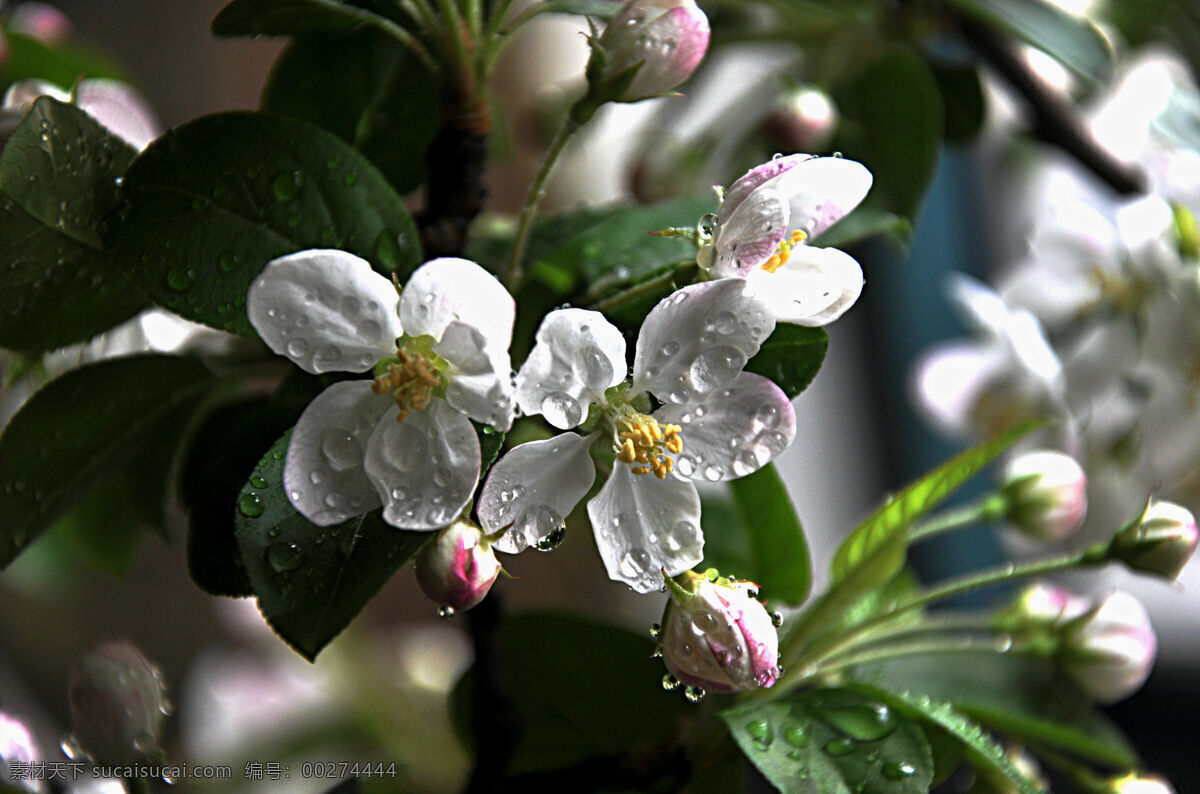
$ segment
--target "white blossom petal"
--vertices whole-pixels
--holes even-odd
[[[76,104],[111,132],[140,151],[163,132],[161,125],[142,96],[126,83],[109,79],[81,80],[77,93]]]
[[[684,287],[655,306],[644,321],[636,346],[633,383],[634,393],[648,389],[665,402],[687,404],[730,384],[774,329],[775,321],[755,294],[752,286],[742,279],[723,279]]]
[[[748,197],[764,185],[776,179],[802,162],[815,159],[815,155],[799,153],[782,157],[774,158],[751,169],[729,186],[725,192],[723,201],[718,213],[718,225],[723,225]]]
[[[910,388],[913,402],[929,422],[948,435],[961,438],[970,437],[974,430],[973,417],[978,402],[991,380],[1004,371],[1004,358],[996,349],[976,343],[963,342],[942,345],[924,354],[913,368]]]
[[[653,415],[661,423],[678,424],[684,449],[676,459],[675,471],[694,480],[716,481],[733,479],[751,474],[778,456],[794,440],[796,427],[794,410],[785,393],[769,379],[752,373],[742,373],[730,387],[713,393],[703,402],[683,406],[666,404]]]
[[[399,314],[404,328],[409,336],[428,335],[439,341],[451,322],[458,320],[478,328],[490,344],[507,349],[510,343],[515,313],[515,304],[512,297],[496,278],[474,262],[457,258],[438,258],[425,263],[413,273],[404,288],[400,301]]]
[[[703,559],[703,537],[700,527],[700,500],[694,484],[687,480],[673,478],[659,479],[652,475],[634,475],[628,466],[617,463],[600,493],[590,501],[587,508],[598,548],[611,580],[624,582],[640,594],[656,591],[663,587],[662,570],[671,577],[691,568]]]
[[[511,364],[507,349],[488,344],[482,332],[474,326],[455,320],[448,325],[439,342],[433,346],[433,351],[447,361],[448,366],[444,373],[448,381],[446,398],[449,403],[476,421],[488,424],[501,431],[507,431],[511,426],[513,418],[514,392],[511,375]]]
[[[553,426],[564,430],[575,427],[585,419],[591,405],[602,401],[605,390],[622,382],[626,373],[626,344],[623,336],[601,313],[580,309],[564,309],[551,312],[543,319],[536,336],[536,344],[518,373],[516,396],[519,407],[527,415],[541,414]]]
[[[307,372],[314,374],[332,371],[362,372],[371,368],[380,357],[395,353],[395,339],[401,335],[401,326],[395,310],[397,298],[393,285],[384,277],[374,272],[368,262],[350,253],[338,250],[307,250],[272,260],[252,284],[247,295],[247,315],[263,340],[277,354],[284,355]]]
[[[497,550],[507,553],[521,552],[561,527],[565,518],[588,492],[595,478],[595,468],[588,451],[595,437],[566,432],[550,439],[530,442],[515,447],[494,465],[481,491],[477,508],[479,520],[488,534],[493,534],[510,525],[512,529],[493,544]]]
[[[790,207],[789,228],[804,231],[810,239],[815,238],[860,204],[872,187],[873,176],[861,163],[839,157],[819,157],[803,160],[764,186],[776,190],[788,198]]]
[[[481,458],[478,438],[468,418],[443,400],[435,398],[426,410],[413,410],[402,422],[393,421],[391,414],[379,423],[366,445],[365,470],[383,499],[385,522],[404,529],[423,530],[439,529],[456,519],[470,499],[480,474]]]
[[[861,268],[854,258],[839,249],[798,246],[792,249],[790,259],[772,274],[760,268],[753,271],[746,277],[777,321],[808,326],[823,326],[837,319],[855,303],[861,294],[864,282]]]
[[[790,233],[788,204],[785,196],[767,187],[754,192],[738,205],[726,222],[718,224],[714,242],[715,258],[711,267],[711,274],[718,278],[744,276],[765,264],[776,251],[779,245]]]
[[[370,381],[359,380],[339,382],[327,388],[308,405],[293,430],[285,461],[283,480],[286,493],[293,506],[314,524],[327,527],[372,510],[381,504],[379,496],[363,468],[364,450],[374,429],[395,405],[391,400],[372,393]]]

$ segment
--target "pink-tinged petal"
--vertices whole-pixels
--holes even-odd
[[[394,421],[391,414],[377,425],[367,444],[365,460],[366,473],[383,499],[385,521],[402,529],[431,530],[446,526],[458,517],[471,498],[480,473],[481,459],[478,437],[468,418],[442,399],[435,399],[426,410],[414,410],[401,422]]]
[[[521,411],[527,415],[541,414],[552,425],[560,429],[574,428],[585,419],[591,404],[602,402],[605,390],[622,382],[626,374],[626,345],[623,335],[599,312],[576,309],[563,309],[550,312],[543,320],[537,333],[535,346],[517,374],[516,397]]]
[[[686,80],[703,59],[710,37],[710,30],[707,18],[693,0],[630,0],[619,10],[602,33],[598,43],[608,52],[604,78],[611,79],[636,64],[642,64],[633,80],[621,96],[621,101],[634,101],[660,95],[671,90]]]
[[[718,278],[745,277],[751,272],[762,267],[778,249],[780,243],[790,235],[788,205],[785,197],[776,191],[766,188],[756,191],[742,202],[725,223],[718,225],[714,242],[715,257],[711,269],[711,275]]]
[[[600,493],[590,501],[587,508],[598,548],[611,580],[623,582],[637,592],[648,593],[662,588],[662,571],[675,576],[699,563],[703,556],[703,537],[700,527],[700,501],[695,486],[689,481],[675,478],[659,479],[652,475],[633,475],[627,465],[617,463]]]
[[[439,342],[433,346],[433,351],[449,364],[443,373],[448,381],[446,399],[450,404],[478,422],[485,423],[503,432],[511,427],[514,410],[514,389],[512,384],[510,360],[507,349],[488,344],[479,328],[455,320],[448,325]]]
[[[310,403],[296,424],[289,443],[283,477],[285,490],[293,506],[310,521],[321,526],[330,526],[378,507],[381,502],[363,467],[365,448],[377,425],[389,421],[395,410],[392,400],[372,393],[370,381],[343,381],[329,387]]]
[[[505,349],[510,345],[516,303],[497,278],[472,261],[456,258],[438,258],[425,263],[414,272],[404,287],[400,300],[399,313],[405,332],[411,336],[428,335],[439,341],[451,322],[460,321],[478,329],[490,345]]]
[[[665,405],[654,414],[658,422],[680,425],[683,450],[676,459],[675,471],[694,480],[716,481],[733,479],[751,474],[778,456],[794,439],[796,430],[794,410],[786,395],[770,379],[751,373],[741,373],[731,386],[711,394],[702,402],[685,405]]]
[[[95,79],[81,81],[77,94],[77,105],[109,130],[140,151],[162,134],[163,127],[145,99],[130,86],[119,81],[106,79]]]
[[[793,247],[789,260],[773,273],[760,269],[751,271],[747,278],[777,321],[813,327],[822,326],[834,321],[854,305],[862,292],[864,281],[861,269],[855,259],[837,248]]]
[[[736,181],[725,191],[724,200],[718,213],[718,225],[723,225],[746,199],[759,188],[805,161],[815,159],[814,155],[801,153],[773,159],[751,169]]]
[[[459,521],[441,531],[433,542],[426,544],[416,558],[414,565],[417,581],[425,595],[440,606],[459,612],[475,606],[487,595],[500,572],[501,565],[478,527],[466,521]]]
[[[595,467],[589,455],[589,449],[595,437],[566,432],[547,440],[529,442],[516,446],[493,466],[481,491],[477,508],[479,519],[488,534],[492,535],[508,526],[512,528],[493,544],[498,550],[507,553],[518,553],[535,544],[562,527],[563,521],[590,489],[595,478]]]
[[[790,205],[789,230],[797,229],[806,233],[810,239],[814,239],[860,204],[869,192],[873,181],[872,174],[860,163],[840,157],[821,157],[804,160],[766,185],[787,197]]]
[[[722,279],[693,285],[680,289],[654,307],[644,321],[636,345],[633,379],[634,392],[648,390],[665,402],[680,404],[693,402],[732,383],[774,328],[775,323],[750,285],[740,279]]]
[[[9,30],[24,34],[45,44],[52,45],[63,43],[71,34],[73,26],[69,18],[63,12],[51,5],[39,2],[24,2],[14,8],[8,21]]]
[[[395,310],[397,297],[393,285],[384,277],[374,272],[368,262],[348,252],[337,250],[307,250],[269,261],[247,293],[247,315],[263,340],[276,354],[284,355],[307,372],[314,374],[332,371],[362,372],[371,368],[380,357],[395,353],[395,340],[402,332]]]

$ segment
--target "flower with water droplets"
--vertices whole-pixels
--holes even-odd
[[[873,175],[860,163],[839,157],[817,157],[805,153],[776,158],[753,168],[726,189],[710,238],[703,241],[696,261],[713,278],[743,277],[756,287],[776,321],[818,327],[836,320],[857,301],[863,286],[862,270],[853,258],[838,249],[817,247],[807,244],[859,204],[870,190]]]
[[[700,501],[693,481],[721,481],[744,476],[764,466],[790,444],[795,434],[795,416],[788,398],[770,379],[742,371],[775,324],[746,281],[727,279],[684,287],[655,306],[644,321],[636,345],[632,377],[626,380],[626,345],[622,334],[599,313],[580,309],[561,309],[548,314],[539,329],[536,344],[517,376],[517,401],[524,414],[539,414],[558,429],[587,428],[583,433],[567,432],[550,439],[518,445],[496,464],[482,490],[478,507],[479,520],[490,535],[510,528],[495,544],[501,552],[517,553],[562,527],[563,519],[587,493],[595,478],[592,450],[612,459],[609,480],[587,506],[597,544],[610,577],[642,593],[660,589],[662,568],[672,576],[690,568],[701,560]],[[651,394],[663,404],[652,411]]]
[[[762,603],[755,599],[758,589],[753,583],[720,578],[713,568],[703,574],[687,571],[678,577],[682,582],[665,577],[670,594],[663,620],[662,639],[663,659],[672,676],[682,684],[712,692],[733,692],[760,687],[772,687],[781,672],[778,667],[778,636],[774,622]]]
[[[415,560],[416,577],[419,585],[427,597],[443,608],[441,614],[447,617],[475,606],[487,595],[502,569],[489,540],[475,524],[466,520],[461,520],[440,531],[433,541],[425,545]]]
[[[112,133],[138,150],[143,150],[162,133],[162,126],[145,100],[130,85],[111,79],[82,79],[74,90],[73,102],[71,93],[43,80],[27,79],[13,83],[8,89],[0,106],[0,125],[7,119],[22,120],[40,97],[47,96],[59,101],[76,105]]]
[[[171,710],[162,676],[157,667],[147,660],[137,648],[128,642],[119,641],[105,643],[91,650],[78,660],[68,680],[68,700],[74,736],[90,756],[104,763],[129,763],[150,757],[158,751],[163,721]]]
[[[1054,542],[1063,541],[1077,530],[1085,518],[1087,507],[1086,491],[1087,477],[1081,466],[1071,456],[1052,450],[1037,450],[1018,455],[1011,459],[1005,469],[1003,492],[1007,503],[1006,518],[1013,525],[1037,539]]]
[[[1121,530],[1113,539],[1109,552],[1110,558],[1119,560],[1132,569],[1157,575],[1174,582],[1195,553],[1200,537],[1194,515],[1184,507],[1168,501],[1151,500],[1141,515]]]
[[[662,95],[684,82],[695,70],[704,56],[710,37],[710,30],[707,18],[693,0],[628,0],[610,21],[598,39],[598,47],[604,54],[604,67],[597,79],[601,84],[619,79],[633,67],[638,67],[631,80],[613,100],[631,102]]]
[[[383,519],[396,527],[417,530],[439,529],[457,519],[472,495],[480,473],[480,445],[471,419],[507,431],[513,419],[513,398],[508,349],[514,315],[514,300],[496,279],[470,260],[447,258],[431,260],[414,271],[399,297],[392,283],[355,255],[339,250],[307,250],[271,261],[252,285],[246,298],[249,319],[269,347],[309,373],[374,371],[374,380],[345,380],[328,387],[305,409],[291,436],[282,480],[291,505],[316,525],[330,526],[383,505]]]

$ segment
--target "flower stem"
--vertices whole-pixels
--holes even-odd
[[[953,508],[936,514],[931,518],[910,530],[910,542],[914,542],[982,523],[994,521],[1003,517],[1007,507],[1007,501],[1000,493],[993,493],[979,500],[957,508]]]
[[[925,640],[885,645],[858,653],[839,654],[806,668],[797,679],[796,684],[805,679],[865,664],[910,656],[951,653],[1008,653],[1013,647],[1012,638],[1004,636],[985,638],[971,637]]]
[[[582,126],[570,113],[547,150],[534,177],[519,217],[519,223],[507,263],[504,281],[510,292],[515,292],[517,287],[523,276],[522,261],[526,251],[533,223],[536,217],[538,207],[544,195],[546,183],[558,158],[572,136]]]

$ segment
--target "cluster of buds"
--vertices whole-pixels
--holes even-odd
[[[659,635],[663,658],[673,680],[668,679],[670,686],[685,684],[692,699],[708,691],[726,693],[773,685],[781,673],[778,663],[778,638],[776,620],[756,598],[758,589],[753,583],[720,577],[714,568],[702,574],[689,570],[674,579],[664,576],[670,596]]]
[[[1195,553],[1200,536],[1194,516],[1188,509],[1170,502],[1151,500],[1143,512],[1119,530],[1109,546],[1108,558],[1122,562],[1133,570],[1153,574],[1174,581]]]
[[[1039,450],[1018,455],[1009,462],[1005,470],[1002,492],[1006,505],[1005,519],[1012,525],[1038,540],[1049,542],[1061,542],[1074,533],[1082,524],[1087,512],[1087,477],[1080,464],[1066,454],[1048,450]]]
[[[158,753],[163,721],[172,711],[161,672],[135,647],[127,642],[116,641],[102,644],[80,658],[71,672],[68,682],[68,702],[74,736],[90,756],[104,763],[129,764],[152,757]]]
[[[435,539],[426,545],[417,556],[414,564],[418,583],[425,595],[439,605],[439,615],[446,617],[475,606],[487,595],[502,569],[489,539],[478,526],[468,520],[459,520],[439,532]]]

